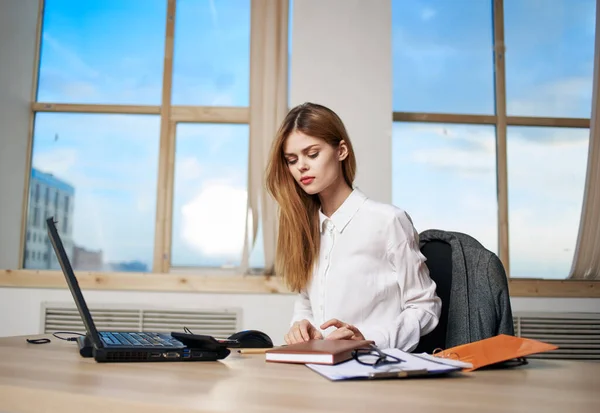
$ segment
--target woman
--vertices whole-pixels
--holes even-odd
[[[416,347],[421,336],[433,330],[438,323],[441,304],[419,248],[418,236],[408,215],[401,209],[371,200],[353,186],[356,168],[356,160],[351,143],[341,119],[331,110],[321,105],[306,103],[291,109],[281,125],[273,145],[267,172],[267,188],[280,206],[279,229],[276,254],[276,272],[282,275],[291,290],[299,293],[295,306],[291,327],[284,340],[289,344],[316,339],[373,340],[379,348],[398,348],[409,351]]]

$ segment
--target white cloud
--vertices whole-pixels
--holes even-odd
[[[429,143],[419,145],[408,154],[409,161],[430,166],[435,168],[454,171],[467,177],[484,173],[495,173],[495,138],[494,133],[456,125],[442,125],[444,126],[419,124],[400,127],[399,132],[409,140]]]
[[[507,111],[509,115],[524,116],[563,117],[589,117],[591,113],[591,105],[589,111],[582,112],[581,108],[591,103],[592,89],[592,85],[591,78],[580,76],[566,78],[529,87],[511,93],[510,88],[507,98]]]
[[[40,153],[34,153],[32,164],[33,167],[43,172],[50,173],[61,179],[65,179],[68,177],[72,176],[72,171],[77,163],[77,150],[73,148],[62,148],[54,150]]]
[[[83,99],[86,101],[91,101],[95,99],[99,94],[96,85],[90,82],[80,81],[72,81],[65,81],[62,86],[61,90],[64,97],[68,100],[76,101],[78,99]]]
[[[236,104],[236,99],[239,92],[240,88],[236,82],[224,87],[218,87],[214,85],[214,78],[206,76],[202,77],[199,72],[198,75],[191,76],[175,73],[173,80],[173,104],[182,105],[196,105],[200,104],[206,106],[239,106],[239,103]],[[234,77],[239,84],[242,80],[239,76]],[[248,87],[245,83],[242,87]]]
[[[206,255],[229,256],[238,256],[243,248],[245,222],[246,216],[245,212],[247,199],[246,190],[222,184],[207,184],[201,192],[184,205],[181,210],[182,218],[181,238],[186,244],[198,252]]]
[[[203,168],[198,161],[196,157],[192,156],[186,156],[177,160],[176,166],[176,170],[175,174],[177,182],[184,181],[197,181],[201,177]]]
[[[83,60],[79,55],[68,47],[64,45],[58,40],[46,32],[43,35],[43,42],[45,46],[49,46],[60,58],[64,62],[66,67],[78,74],[93,79],[98,78],[100,75],[99,71],[94,68]]]
[[[491,163],[489,157],[479,156],[474,156],[470,153],[464,150],[452,148],[434,149],[417,150],[412,152],[412,158],[414,162],[430,165],[440,169],[450,169],[458,173],[464,177],[469,177],[475,174],[494,172],[495,164]]]
[[[403,64],[419,68],[418,74],[420,78],[431,81],[440,78],[447,78],[448,62],[465,51],[462,49],[430,39],[415,36],[402,27],[397,26],[393,28],[392,39],[393,52],[400,58]]]
[[[184,140],[201,140],[207,144],[210,155],[218,155],[219,151],[231,145],[247,144],[247,142],[234,142],[235,139],[241,125],[206,124],[180,124],[177,129],[177,140],[180,142]]]
[[[218,20],[218,15],[214,0],[209,0],[209,5],[212,23],[214,28],[217,29],[219,28]]]
[[[512,269],[521,276],[566,277],[570,266],[578,229],[585,181],[589,130],[554,128],[509,128],[508,150],[510,243]],[[495,132],[458,125],[396,124],[395,128],[396,144],[394,159],[406,163],[401,169],[403,176],[418,167],[420,175],[394,183],[395,188],[402,184],[404,200],[394,200],[411,214],[419,231],[430,228],[458,231],[473,236],[488,248],[497,251],[497,203],[495,183]]]
[[[511,269],[514,276],[525,277],[566,278],[571,266],[579,228],[580,208],[581,203],[573,202],[572,206],[563,210],[559,217],[552,210],[548,211],[543,205],[539,209],[535,205],[510,210],[510,224],[509,235],[511,255]]]
[[[90,103],[108,103],[115,104],[126,103],[159,104],[162,85],[157,71],[142,58],[137,56],[113,57],[111,61],[112,69],[99,70],[85,60],[80,53],[48,33],[44,33],[43,38],[44,45],[49,47],[50,54],[59,59],[53,59],[61,63],[52,65],[51,61],[43,62],[40,68],[40,100],[47,101]]]
[[[539,139],[533,140],[524,138],[517,133],[508,140],[508,158],[509,188],[525,191],[547,201],[556,200],[576,200],[581,198],[585,179],[588,147],[588,142],[579,135],[583,133],[587,136],[587,130],[582,131],[565,129],[559,132],[566,134],[560,141]],[[554,129],[548,132],[556,132]],[[572,139],[568,139],[570,135]]]
[[[426,7],[421,10],[420,16],[423,21],[428,21],[435,17],[435,16],[437,13],[438,12],[434,9],[430,7]]]

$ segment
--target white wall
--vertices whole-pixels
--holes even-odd
[[[288,325],[293,306],[293,296],[280,294],[209,294],[187,293],[146,292],[101,291],[84,291],[87,303],[91,306],[96,303],[126,304],[170,308],[226,308],[238,307],[242,309],[242,328],[261,330],[270,335],[276,344],[282,344]],[[49,289],[35,289],[13,288],[15,289],[0,289],[0,337],[5,336],[37,334],[41,331],[41,302],[58,302],[73,303],[69,290]],[[575,299],[569,298],[561,299],[527,298],[516,297],[511,299],[513,312],[525,311],[544,312],[600,312],[599,299]]]
[[[148,306],[161,308],[230,308],[237,307],[242,309],[242,329],[258,329],[268,334],[276,344],[283,344],[283,336],[287,331],[293,307],[293,296],[286,294],[208,294],[192,293],[101,291],[84,291],[85,298],[89,307],[96,303],[107,304],[105,303]],[[40,332],[41,322],[41,302],[58,302],[73,303],[69,290],[49,289],[36,289],[14,288],[12,289],[0,289],[0,336],[36,334]]]
[[[391,1],[339,0],[294,0],[291,67],[290,106],[309,101],[327,106],[339,115],[347,128],[357,156],[357,171],[356,184],[372,199],[390,203],[392,195],[391,186],[392,83],[391,28]]]
[[[291,104],[313,101],[327,105],[339,113],[347,126],[357,152],[359,170],[357,183],[371,198],[391,202],[391,89],[391,8],[389,0],[368,1],[360,0],[302,0],[294,2],[293,47],[291,67]],[[0,1],[0,268],[15,268],[17,263],[29,112],[28,104],[32,77],[37,0]],[[243,327],[263,330],[279,344],[287,328],[293,305],[293,295],[250,294],[149,293],[145,292],[89,291],[85,293],[88,303],[136,303],[170,307],[241,307],[243,311]],[[40,304],[44,301],[70,302],[72,298],[67,290],[0,288],[0,336],[38,333],[40,325]],[[600,311],[598,299],[572,299],[516,298],[512,300],[514,311]]]
[[[21,217],[28,135],[33,70],[35,51],[38,0],[0,1],[0,268],[16,268],[18,263]]]

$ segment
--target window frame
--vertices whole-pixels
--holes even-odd
[[[483,125],[492,125],[496,127],[496,143],[497,161],[496,165],[498,204],[498,241],[499,257],[505,268],[508,279],[511,296],[581,297],[600,297],[600,280],[595,281],[562,279],[556,280],[529,278],[510,278],[508,203],[507,133],[507,126],[528,126],[578,128],[590,128],[591,118],[538,117],[530,116],[508,116],[506,108],[506,78],[504,24],[504,0],[487,0],[492,1],[493,14],[494,85],[495,115],[456,114],[419,112],[393,112],[392,116],[393,122],[445,123]]]
[[[171,106],[171,96],[175,14],[176,0],[167,0],[166,31],[162,98],[161,105],[68,104],[35,101],[38,81],[44,0],[39,0],[38,14],[27,153],[32,152],[34,119],[37,112],[55,112],[114,114],[149,114],[161,116],[159,163],[159,175],[157,185],[156,222],[152,273],[78,271],[78,279],[83,288],[105,290],[255,293],[290,293],[279,276],[263,275],[244,275],[237,273],[207,273],[198,268],[198,272],[170,272],[170,252],[171,240],[175,137],[175,127],[178,122],[209,123],[237,123],[248,124],[250,119],[250,107]],[[393,122],[421,122],[495,125],[497,130],[497,156],[499,257],[509,270],[508,241],[508,216],[506,138],[506,126],[544,126],[590,128],[590,119],[507,116],[504,53],[504,33],[503,0],[488,0],[493,2],[495,90],[496,115],[482,115],[403,112],[393,112]],[[31,158],[26,160],[19,254],[20,267],[16,270],[0,270],[0,286],[34,288],[65,288],[64,277],[61,271],[22,269],[27,231],[27,205],[30,195],[29,189]],[[600,297],[600,281],[524,279],[509,279],[510,295],[514,297]],[[262,32],[262,28],[251,26],[251,39]],[[251,9],[257,5],[251,2]]]
[[[156,225],[154,233],[154,246],[152,268],[152,273],[169,273],[171,269],[172,208],[175,164],[174,163],[176,138],[175,134],[177,123],[250,124],[250,105],[241,107],[171,105],[172,93],[175,33],[176,0],[164,0],[167,5],[165,20],[166,25],[161,98],[161,105],[92,104],[41,102],[36,101],[38,85],[45,0],[39,0],[33,80],[32,80],[31,109],[29,129],[28,153],[32,152],[35,115],[39,113],[125,114],[130,115],[160,115],[159,153],[156,198]],[[24,238],[27,228],[26,213],[23,213],[19,259],[20,270],[27,271],[23,268],[24,250]],[[30,177],[28,173],[25,178],[25,194],[23,201],[23,211],[27,211]],[[231,274],[231,270],[209,269],[210,274]],[[250,26],[250,40],[260,28]],[[207,273],[206,269],[199,267],[193,273]],[[31,171],[31,159],[27,159],[26,170]]]

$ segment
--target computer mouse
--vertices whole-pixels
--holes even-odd
[[[260,331],[256,330],[245,330],[236,333],[232,335],[227,339],[231,340],[235,340],[239,343],[229,347],[246,348],[273,348],[273,343],[270,337],[266,334]]]

